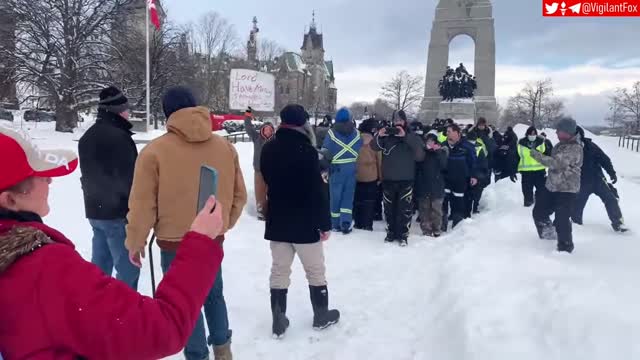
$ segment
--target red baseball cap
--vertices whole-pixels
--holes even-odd
[[[73,172],[78,166],[78,159],[76,155],[73,151],[65,150],[41,150],[36,147],[26,133],[20,132],[6,127],[0,126],[0,190],[6,189],[18,184],[30,177],[59,177],[67,175]]]

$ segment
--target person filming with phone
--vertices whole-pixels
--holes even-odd
[[[416,172],[416,162],[424,161],[425,155],[423,142],[418,136],[407,131],[408,124],[405,112],[401,110],[393,114],[393,126],[383,128],[379,131],[372,144],[372,150],[377,151],[382,151],[382,170],[385,216],[388,224],[385,242],[389,243],[398,242],[400,246],[407,246],[413,211],[413,191]]]
[[[154,229],[161,252],[161,263],[163,272],[167,273],[182,239],[196,215],[199,192],[199,180],[202,167],[207,166],[217,171],[217,198],[223,209],[224,226],[218,240],[224,242],[224,234],[236,224],[247,201],[247,195],[236,148],[222,137],[212,134],[208,108],[198,107],[195,97],[188,88],[175,87],[168,90],[163,99],[163,109],[167,119],[167,133],[148,144],[139,155],[135,169],[132,190],[130,195],[126,245],[132,262],[140,266],[149,233]],[[230,345],[231,341],[226,305],[223,295],[223,279],[220,271],[204,305],[207,323],[210,334],[207,341],[203,318],[201,314],[184,351],[186,360],[200,360],[209,357],[208,345],[213,345],[216,360],[232,360]]]

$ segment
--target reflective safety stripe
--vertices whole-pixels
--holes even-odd
[[[482,148],[485,152],[485,154],[488,154],[487,146],[486,145],[482,139],[483,138],[478,138],[477,141],[482,147]],[[478,154],[479,156],[479,153]]]
[[[451,192],[451,190],[447,189],[445,189],[445,193],[450,194]]]
[[[357,159],[353,158],[349,159],[332,160],[332,164],[344,164],[353,163],[357,162]]]
[[[476,149],[477,157],[480,157],[480,155],[484,150],[486,155],[486,150],[482,147],[477,147]]]
[[[352,214],[352,210],[350,209],[340,209],[340,212],[343,214]]]
[[[460,197],[461,198],[465,196],[465,194],[463,193],[455,193],[454,191],[453,195],[456,197]]]
[[[402,196],[400,200],[403,200],[411,196],[412,196],[413,192],[413,190],[410,190],[408,193],[403,196]]]
[[[340,213],[331,213],[331,216],[334,218],[338,218],[340,217]]]
[[[346,144],[337,138],[334,133],[333,130],[329,130],[328,134],[333,141],[339,146],[343,149],[333,157],[332,164],[342,164],[353,163],[357,161],[358,153],[352,147],[360,140],[360,136],[358,133],[356,136],[349,144]],[[351,158],[341,159],[341,157],[350,152],[355,158]]]
[[[518,172],[522,172],[539,171],[544,170],[547,168],[541,164],[531,156],[531,149],[521,145],[518,145],[518,153],[520,160],[518,167]],[[546,144],[544,143],[539,146],[535,149],[539,152],[543,154],[546,150]]]

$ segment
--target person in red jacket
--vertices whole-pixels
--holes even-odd
[[[214,240],[222,230],[221,205],[212,197],[193,223],[190,231],[184,236],[171,267],[160,284],[154,298],[142,296],[123,283],[104,274],[98,267],[86,261],[76,252],[72,243],[61,233],[43,223],[42,218],[49,213],[48,197],[51,178],[68,175],[78,167],[78,160],[73,152],[66,151],[38,150],[24,134],[0,126],[0,254],[0,354],[6,360],[39,359],[158,359],[178,353],[185,345],[193,329],[206,297],[213,284],[223,257],[222,245]]]

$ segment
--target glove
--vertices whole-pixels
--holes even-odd
[[[517,175],[512,175],[511,174],[510,179],[513,183],[516,183],[518,179],[517,180]]]
[[[610,176],[612,184],[615,184],[613,185],[617,184],[618,180],[617,176],[618,175],[614,174]]]

